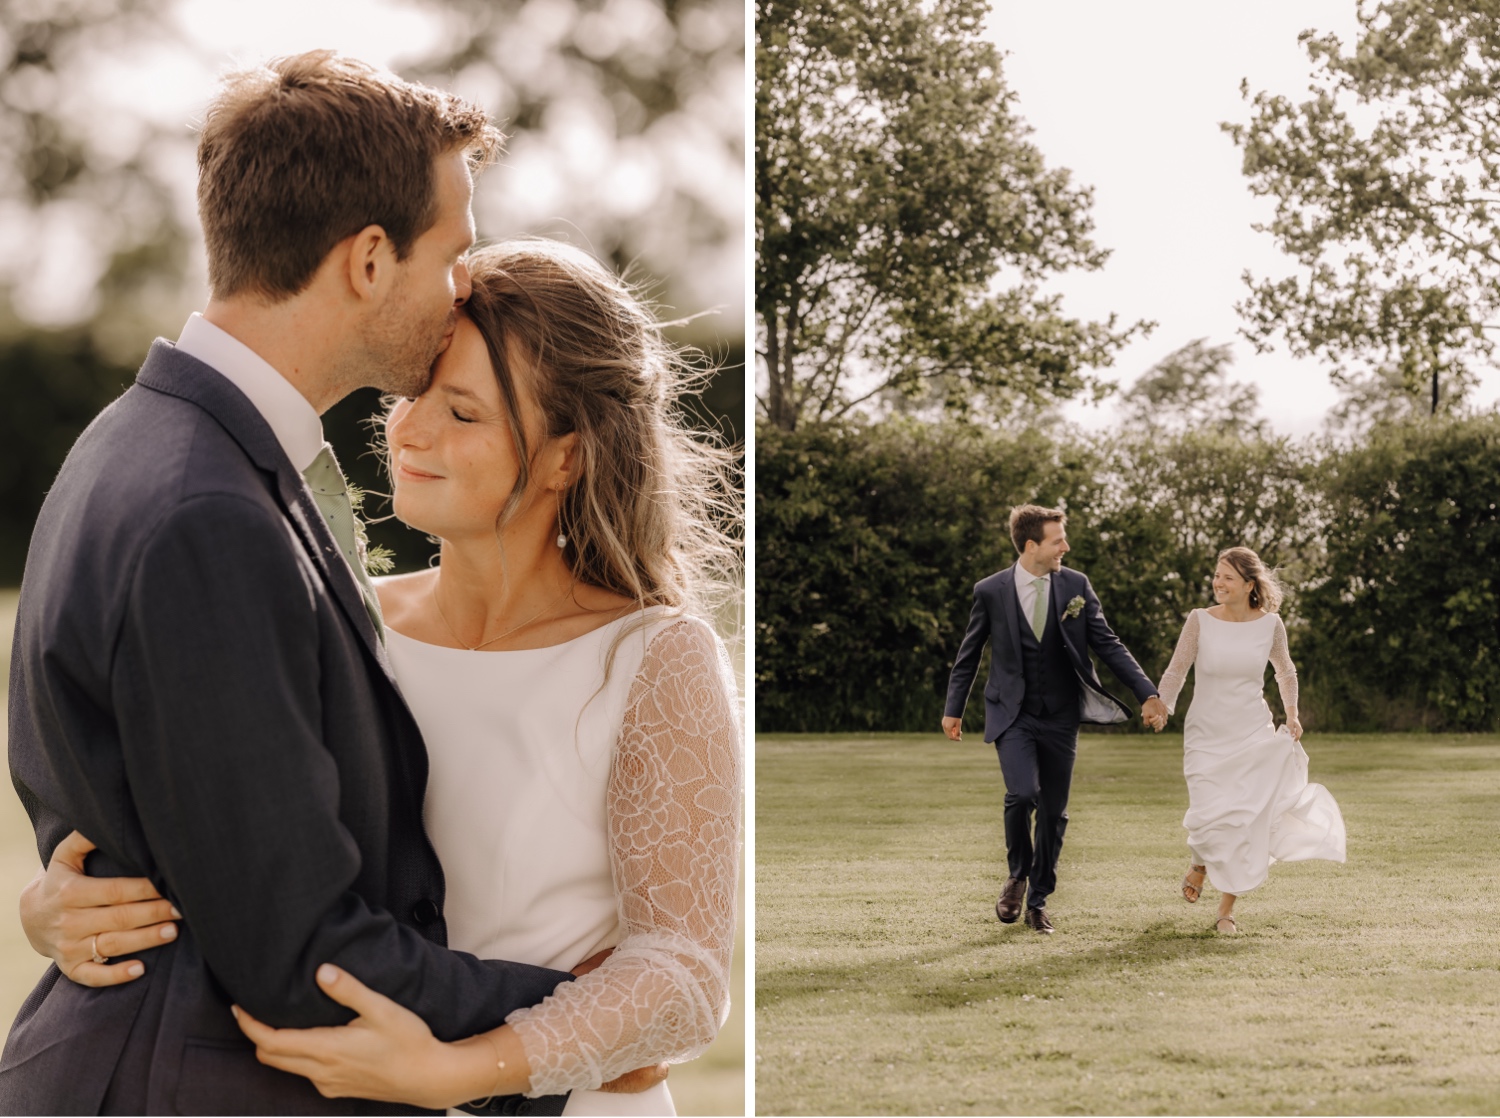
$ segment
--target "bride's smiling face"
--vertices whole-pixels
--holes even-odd
[[[1218,563],[1213,578],[1213,591],[1216,602],[1225,605],[1247,604],[1252,584],[1240,576],[1233,566],[1226,560]]]
[[[436,362],[430,387],[419,397],[399,401],[386,418],[386,436],[390,454],[395,516],[412,527],[448,541],[478,536],[494,539],[496,523],[520,477],[520,461],[508,416],[483,337],[472,321],[460,314],[451,343]],[[535,469],[519,516],[527,520],[550,517],[555,520],[557,502],[545,469]],[[541,420],[524,384],[518,383],[529,440],[542,451],[533,460],[540,467],[556,457],[540,434]]]

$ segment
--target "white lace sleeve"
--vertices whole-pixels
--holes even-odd
[[[728,1013],[738,859],[742,769],[736,693],[726,652],[706,624],[691,618],[671,624],[652,640],[631,690],[607,788],[607,807],[614,881],[625,936],[602,966],[573,982],[563,984],[539,1006],[515,1011],[507,1019],[521,1039],[530,1063],[531,1096],[595,1087],[627,1071],[664,1061],[683,1062],[703,1052]]]
[[[1286,631],[1281,618],[1278,614],[1275,618],[1275,629],[1269,656],[1270,661],[1275,671],[1275,677],[1281,697],[1286,716],[1289,720],[1298,718],[1298,685],[1296,669],[1290,657]]]
[[[1175,713],[1175,705],[1186,679],[1188,670],[1195,661],[1198,647],[1199,627],[1198,611],[1194,609],[1189,614],[1185,622],[1173,655],[1158,687],[1158,693],[1170,713]]]

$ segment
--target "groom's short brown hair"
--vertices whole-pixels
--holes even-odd
[[[1012,541],[1018,553],[1024,553],[1026,541],[1030,540],[1039,544],[1043,542],[1045,524],[1055,522],[1065,526],[1067,517],[1064,511],[1031,504],[1026,504],[1013,508],[1010,515],[1009,527]]]
[[[206,241],[210,287],[216,298],[252,293],[276,302],[303,290],[334,245],[369,225],[381,225],[402,260],[437,217],[436,160],[453,152],[466,152],[474,169],[495,159],[503,139],[482,109],[451,94],[405,80],[324,49],[272,60],[260,67],[227,76],[205,115],[198,150],[198,205]]]

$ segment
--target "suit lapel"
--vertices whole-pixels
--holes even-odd
[[[349,620],[386,675],[395,680],[385,647],[375,630],[354,574],[342,557],[331,531],[327,526],[303,480],[288,463],[287,471],[277,473],[279,496],[307,551]]]
[[[159,338],[150,350],[136,380],[145,387],[184,399],[207,411],[241,447],[257,467],[275,478],[277,499],[296,529],[304,548],[349,621],[388,678],[395,683],[387,653],[369,617],[360,588],[316,506],[301,475],[290,462],[275,435],[258,410],[233,383],[206,364],[182,352]]]
[[[1015,568],[1011,567],[1001,572],[997,585],[1000,596],[1000,606],[1004,628],[1009,634],[1015,663],[1019,665],[1022,656],[1019,613],[1015,583]]]

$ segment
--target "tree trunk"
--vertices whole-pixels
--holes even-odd
[[[798,411],[794,374],[795,340],[798,322],[799,290],[794,287],[786,308],[773,308],[767,319],[767,360],[769,375],[767,402],[767,416],[769,421],[779,429],[789,432],[796,430]]]
[[[774,427],[782,427],[781,416],[784,409],[784,388],[782,380],[781,360],[780,315],[773,310],[766,318],[767,335],[766,356],[768,371],[767,417]]]

